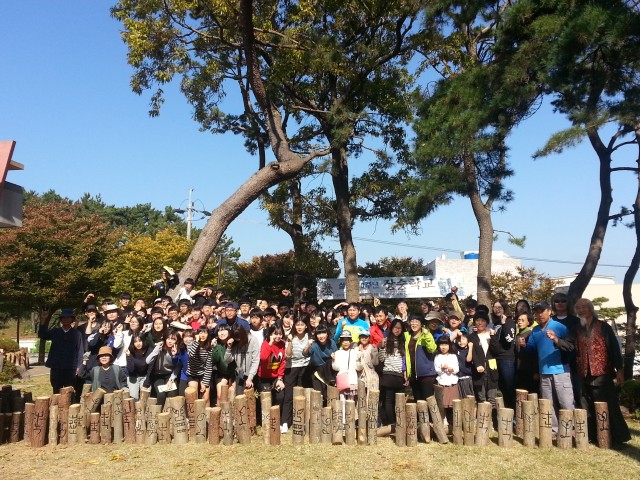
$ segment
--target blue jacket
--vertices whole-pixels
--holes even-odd
[[[437,347],[431,332],[425,329],[423,329],[416,342],[415,357],[415,372],[417,377],[430,376],[436,376],[437,374],[434,365],[434,360]],[[410,359],[409,345],[412,337],[411,332],[405,332],[405,357],[408,378],[412,376],[412,367]]]
[[[66,332],[60,327],[50,329],[45,325],[40,325],[38,332],[38,336],[42,341],[51,340],[51,344],[47,360],[45,364],[48,368],[69,369],[77,370],[82,364],[84,351],[84,345],[82,333],[77,328],[71,328]]]

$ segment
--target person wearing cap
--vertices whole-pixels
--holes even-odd
[[[591,301],[585,298],[580,298],[575,305],[575,310],[579,317],[580,325],[577,329],[576,345],[578,373],[582,384],[582,390],[581,407],[588,411],[589,429],[590,440],[595,443],[596,437],[596,431],[595,402],[606,402],[608,406],[609,421],[612,443],[615,447],[631,440],[629,429],[621,412],[615,384],[621,385],[624,381],[623,360],[619,343],[611,326],[607,323],[599,319]]]
[[[349,330],[351,338],[358,338],[361,327],[369,331],[370,327],[368,322],[360,318],[360,306],[356,303],[349,303],[347,310],[347,317],[339,321],[334,335],[334,339],[337,343],[343,330]]]
[[[408,324],[410,328],[404,333],[405,339],[405,356],[407,375],[408,376],[415,400],[424,400],[434,394],[434,385],[436,378],[436,372],[434,366],[434,358],[437,347],[433,336],[430,330],[422,325],[422,315],[412,314],[409,318]],[[429,316],[433,314],[439,315],[437,312],[430,312]]]
[[[50,381],[54,394],[59,393],[61,388],[69,386],[74,386],[76,377],[82,364],[84,351],[82,332],[73,327],[75,316],[72,309],[64,308],[59,315],[60,327],[49,329],[46,317],[41,318],[37,336],[42,342],[51,341],[49,352],[45,365],[50,368]]]
[[[378,357],[378,348],[370,343],[370,332],[365,329],[360,329],[359,336],[359,343],[357,347],[358,352],[356,369],[360,372],[360,379],[365,382],[366,391],[375,390],[379,390],[379,376],[375,369],[379,362]]]
[[[118,365],[112,364],[113,358],[112,348],[104,346],[99,349],[97,357],[98,361],[98,365],[92,368],[88,373],[88,379],[91,384],[91,391],[94,392],[101,388],[107,393],[111,393],[124,387],[127,386],[127,377],[125,369]]]
[[[154,294],[155,297],[161,297],[166,295],[169,290],[176,287],[179,283],[179,279],[177,275],[172,268],[164,265],[161,269],[161,278],[153,282],[149,288],[149,292]]]
[[[224,306],[224,318],[221,318],[217,323],[218,327],[222,325],[229,325],[232,329],[240,327],[244,328],[248,333],[251,327],[249,323],[244,319],[237,316],[238,308],[238,304],[234,302],[227,302]]]
[[[426,324],[436,342],[441,336],[445,334],[444,324],[443,319],[443,313],[435,311],[431,311],[425,319]]]
[[[336,379],[336,385],[340,392],[340,399],[342,403],[343,419],[343,423],[345,418],[345,406],[347,400],[356,400],[358,383],[358,372],[357,367],[360,366],[357,361],[358,351],[352,348],[352,340],[351,331],[345,330],[339,335],[339,349],[331,354],[332,360],[332,369],[337,372]]]
[[[493,306],[493,319],[495,334],[491,338],[491,348],[498,365],[499,383],[499,389],[503,394],[505,407],[515,409],[516,395],[516,362],[515,349],[516,327],[510,308],[506,301],[502,299],[498,299]]]
[[[463,319],[463,326],[466,327],[468,332],[472,331],[471,330],[471,326],[473,317],[475,315],[478,304],[477,300],[470,298],[465,301],[465,308],[466,312]]]
[[[463,333],[467,333],[467,329],[462,325],[462,321],[465,315],[457,311],[453,310],[448,313],[448,328],[444,329],[445,333],[447,333],[451,342],[455,342],[458,337]]]
[[[474,392],[477,402],[484,402],[488,401],[492,406],[494,413],[496,406],[496,398],[499,378],[497,362],[491,347],[491,338],[496,332],[492,329],[488,328],[489,324],[489,313],[483,309],[477,311],[473,318],[473,324],[476,330],[468,335],[468,350],[467,361],[472,362],[472,379]]]
[[[573,339],[569,338],[569,329],[561,323],[551,318],[551,305],[545,301],[534,303],[533,309],[538,325],[534,327],[525,344],[523,340],[519,340],[527,351],[536,351],[538,356],[538,362],[540,377],[540,394],[542,398],[551,400],[553,404],[552,417],[552,432],[557,433],[558,423],[558,414],[560,409],[574,410],[573,390],[571,381],[570,366],[560,352],[564,351],[574,351]]]
[[[576,336],[578,327],[580,326],[580,322],[579,318],[571,314],[569,310],[568,298],[566,294],[559,292],[553,295],[551,300],[552,316],[551,318],[561,323],[569,329],[569,334],[572,338]],[[562,351],[563,362],[569,364],[576,408],[580,408],[580,400],[582,396],[581,388],[582,382],[578,370],[576,360],[576,351],[570,352]]]

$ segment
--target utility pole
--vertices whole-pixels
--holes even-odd
[[[189,189],[189,194],[187,212],[187,240],[191,240],[191,235],[192,215],[193,208],[192,199],[192,195],[193,189]]]

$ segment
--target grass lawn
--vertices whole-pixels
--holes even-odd
[[[282,479],[366,479],[418,479],[431,478],[435,480],[500,479],[622,479],[627,480],[640,478],[640,423],[630,422],[633,439],[623,451],[606,450],[590,447],[587,451],[527,448],[519,444],[510,449],[503,449],[492,443],[489,447],[481,448],[419,443],[415,448],[399,448],[388,438],[378,438],[378,446],[354,447],[322,445],[291,446],[291,433],[283,435],[281,447],[262,446],[262,436],[254,437],[251,445],[215,446],[190,444],[184,448],[173,445],[140,446],[136,445],[90,445],[45,447],[33,450],[22,443],[0,446],[0,474],[2,478],[59,479],[76,478],[81,474],[84,478],[189,479],[211,478]],[[34,396],[50,393],[48,377],[34,377],[27,383]],[[16,387],[23,388],[24,384],[17,382]]]

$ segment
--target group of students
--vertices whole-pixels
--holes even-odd
[[[436,384],[443,387],[443,406],[450,422],[453,400],[474,394],[478,402],[489,401],[495,407],[497,392],[501,392],[506,407],[514,408],[516,387],[533,392],[541,391],[540,373],[569,375],[569,389],[575,388],[570,379],[575,356],[567,338],[578,320],[566,312],[567,298],[558,293],[550,303],[539,302],[530,307],[526,300],[519,301],[513,315],[506,301],[498,300],[489,308],[472,300],[465,302],[465,313],[453,292],[442,307],[422,301],[421,313],[409,314],[406,302],[400,302],[393,316],[386,308],[344,302],[326,311],[313,302],[297,304],[242,300],[237,303],[221,296],[197,300],[202,290],[178,294],[177,304],[167,295],[158,298],[149,310],[140,298],[131,306],[131,296],[121,295],[119,307],[110,300],[104,301],[100,312],[91,295],[85,299],[84,312],[86,319],[73,327],[81,333],[82,363],[74,381],[110,391],[126,386],[133,398],[139,398],[141,389],[148,389],[161,405],[171,396],[182,395],[190,382],[198,382],[199,396],[214,405],[218,400],[222,386],[227,385],[239,395],[246,389],[272,393],[272,404],[281,407],[281,431],[285,433],[292,422],[294,386],[311,387],[320,391],[326,404],[328,386],[338,387],[342,401],[356,398],[359,380],[364,381],[366,388],[380,390],[379,420],[382,425],[395,424],[395,395],[410,388],[415,400],[425,399],[434,394]],[[537,321],[547,321],[546,312],[553,315],[555,338],[551,339],[551,348],[534,329]],[[551,395],[558,407],[568,408],[566,394],[553,390]],[[580,397],[578,392],[570,401]]]

